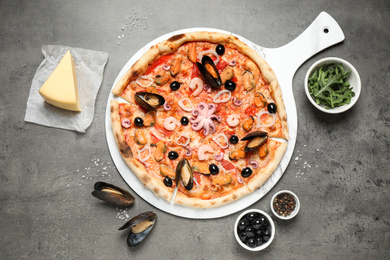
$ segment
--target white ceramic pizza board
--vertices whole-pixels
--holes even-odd
[[[255,191],[248,195],[232,203],[216,208],[202,209],[190,208],[172,204],[154,195],[150,190],[146,189],[128,167],[122,159],[118,149],[111,129],[110,110],[110,100],[117,100],[124,103],[124,100],[111,94],[109,95],[106,110],[105,128],[108,147],[116,167],[121,175],[130,187],[141,197],[146,201],[158,209],[177,216],[194,219],[208,219],[226,216],[242,210],[256,202],[268,193],[283,175],[292,157],[296,141],[297,133],[297,112],[293,94],[292,85],[294,75],[303,62],[315,54],[331,46],[344,40],[344,35],[341,29],[335,20],[326,12],[322,12],[302,34],[288,44],[278,48],[264,48],[240,36],[233,33],[217,29],[207,28],[192,28],[171,32],[156,39],[146,45],[141,49],[127,62],[118,75],[112,87],[113,88],[120,79],[131,66],[146,52],[154,45],[175,35],[188,32],[203,31],[218,32],[233,35],[237,37],[243,42],[256,51],[266,60],[275,72],[280,84],[287,113],[289,133],[288,146],[283,158],[278,167],[265,184]]]

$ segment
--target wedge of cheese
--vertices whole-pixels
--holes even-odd
[[[52,105],[63,109],[75,111],[81,111],[77,82],[76,70],[75,69],[74,60],[69,50],[68,50],[55,69],[46,81],[42,86],[39,91],[40,94],[46,102]]]

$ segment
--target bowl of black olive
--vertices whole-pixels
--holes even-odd
[[[264,249],[268,247],[272,242],[274,238],[275,234],[275,226],[273,221],[269,215],[262,210],[254,209],[249,209],[241,214],[237,219],[234,226],[234,232],[237,242],[244,248],[250,251],[259,251]]]

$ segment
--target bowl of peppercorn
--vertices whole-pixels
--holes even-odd
[[[234,234],[237,241],[242,247],[250,251],[259,251],[264,249],[268,247],[272,242],[274,238],[275,234],[275,228],[274,223],[272,219],[268,214],[261,210],[255,209],[249,209],[241,214],[237,219],[234,226]]]
[[[280,219],[285,220],[291,219],[295,217],[297,214],[300,208],[300,203],[298,198],[297,195],[290,191],[286,190],[283,190],[278,192],[272,197],[270,205],[272,211],[275,216]]]

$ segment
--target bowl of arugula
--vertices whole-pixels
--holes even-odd
[[[356,69],[348,62],[342,59],[334,57],[329,57],[317,61],[311,66],[306,74],[305,81],[305,91],[308,98],[313,105],[318,109],[326,113],[335,114],[343,112],[351,108],[357,102],[361,89],[361,84],[360,77]]]

